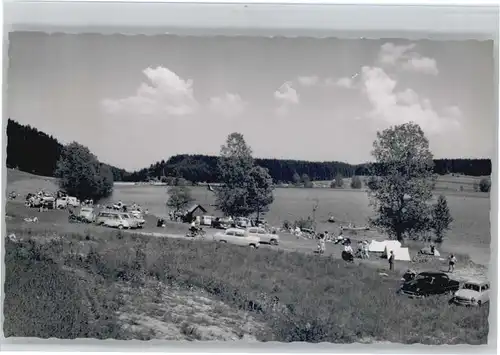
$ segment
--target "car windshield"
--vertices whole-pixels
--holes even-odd
[[[415,278],[415,280],[426,280],[431,281],[433,278],[428,275],[417,275]]]
[[[480,286],[476,284],[469,283],[465,283],[467,284],[464,284],[463,288],[466,289],[475,291],[479,292],[480,290]]]

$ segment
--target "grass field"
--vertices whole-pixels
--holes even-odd
[[[245,248],[200,241],[150,237],[111,230],[97,226],[68,224],[66,211],[39,212],[25,208],[20,201],[7,203],[7,233],[14,233],[21,242],[15,243],[6,238],[5,336],[27,336],[68,338],[87,337],[127,339],[214,340],[255,340],[333,342],[341,343],[389,341],[407,343],[444,344],[483,344],[487,342],[489,306],[473,309],[449,306],[447,296],[413,300],[396,295],[401,273],[408,265],[400,262],[395,272],[388,272],[385,263],[374,260],[346,264],[338,258],[341,249],[328,246],[326,257],[311,257],[316,242],[302,240],[283,234],[280,249],[266,247],[253,252]],[[320,190],[278,189],[276,203],[299,215],[308,209],[303,207],[312,200],[311,193]],[[116,189],[115,196],[125,202],[166,198],[165,188],[123,186]],[[8,191],[29,192],[44,184],[54,189],[54,182],[20,173],[9,181]],[[331,193],[331,206],[335,206],[341,193],[347,202],[358,196],[346,214],[355,213],[365,194],[358,191],[339,191],[321,190]],[[187,226],[180,224],[169,224],[166,231],[183,234]],[[208,190],[193,189],[198,199],[208,198]],[[25,223],[23,217],[39,216],[40,222],[35,224]],[[155,231],[154,217],[149,216],[146,231]],[[424,267],[436,270],[443,266],[440,262]],[[466,261],[459,261],[459,268],[463,268]]]
[[[316,214],[318,225],[318,230],[327,230],[337,233],[339,224],[355,223],[357,225],[365,225],[372,212],[367,195],[364,190],[340,189],[319,189],[281,188],[275,190],[275,201],[265,217],[271,225],[281,226],[284,220],[294,221],[300,218],[304,218],[312,214],[312,208],[317,200],[319,204]],[[447,175],[439,177],[437,187],[436,194],[442,193],[447,197],[452,216],[455,220],[443,246],[446,251],[469,255],[477,263],[488,265],[491,253],[490,246],[491,237],[490,226],[490,203],[489,194],[473,192],[472,183],[480,178]],[[165,187],[157,186],[116,185],[113,195],[108,201],[116,201],[120,200],[126,203],[136,202],[149,209],[150,213],[160,216],[166,216],[168,212],[165,203],[168,197]],[[8,169],[8,181],[7,192],[16,191],[24,196],[29,192],[36,191],[41,188],[53,191],[57,189],[54,179],[35,176],[26,173]],[[204,187],[194,187],[191,192],[197,203],[201,204],[207,209],[209,214],[217,215],[214,206],[214,194]],[[333,224],[326,222],[330,215],[336,216],[338,223]],[[463,192],[456,191],[460,185],[465,187]]]
[[[301,253],[263,249],[255,251],[230,245],[164,238],[154,238],[102,230],[98,233],[59,233],[53,229],[33,230],[28,227],[13,224],[7,229],[23,241],[16,243],[6,239],[5,336],[132,338],[147,340],[152,338],[175,339],[214,339],[213,332],[207,335],[207,326],[192,313],[178,316],[179,305],[193,306],[186,302],[186,293],[175,302],[167,298],[170,289],[193,290],[206,294],[204,309],[193,312],[211,315],[212,323],[208,329],[220,329],[222,320],[234,326],[233,339],[244,339],[250,322],[256,339],[267,341],[298,341],[347,343],[383,341],[434,344],[483,344],[487,342],[489,306],[473,309],[449,306],[447,296],[416,300],[396,295],[400,273],[381,275],[377,269],[361,265],[348,265],[341,261],[325,257],[314,257]],[[155,321],[156,326],[146,329],[142,324]],[[169,326],[176,325],[175,331],[167,332]]]

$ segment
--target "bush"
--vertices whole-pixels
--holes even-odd
[[[480,180],[479,185],[479,191],[484,192],[490,192],[491,186],[491,180],[486,178],[484,178]]]
[[[342,188],[344,183],[342,175],[338,174],[332,182],[331,181],[330,187],[333,188]]]
[[[5,270],[4,331],[6,337],[34,337],[47,339],[51,337],[69,339],[88,337],[103,339],[110,338],[121,339],[124,335],[118,324],[118,320],[114,314],[116,310],[115,295],[112,291],[112,287],[105,286],[97,287],[94,278],[86,278],[79,273],[79,276],[63,268],[48,255],[54,251],[49,242],[46,248],[42,248],[31,240],[26,243],[14,243],[6,238],[5,247]],[[61,250],[57,257],[63,257]]]
[[[357,176],[353,176],[351,180],[351,185],[350,185],[352,189],[361,189],[362,185],[361,179]]]

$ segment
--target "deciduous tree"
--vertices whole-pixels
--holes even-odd
[[[58,178],[60,187],[66,191],[67,193],[80,199],[80,200],[89,199],[99,200],[101,198],[111,195],[113,188],[113,174],[110,168],[100,163],[95,155],[92,154],[88,148],[77,143],[73,142],[65,146],[62,150],[54,175]]]
[[[186,209],[194,200],[191,194],[190,188],[186,185],[181,185],[177,186],[172,186],[167,189],[169,197],[167,201],[167,206],[175,212],[181,211]]]
[[[437,203],[433,206],[432,213],[432,228],[436,237],[436,243],[442,243],[445,234],[448,229],[453,221],[445,196],[439,195]]]
[[[428,203],[432,197],[432,192],[435,180],[433,173],[433,158],[429,148],[429,143],[420,126],[414,123],[408,123],[391,127],[377,134],[377,138],[373,145],[373,155],[376,160],[377,164],[373,164],[372,176],[378,176],[377,188],[369,190],[370,201],[375,210],[376,216],[370,221],[373,226],[383,229],[392,237],[400,241],[410,235],[415,236],[429,230],[431,226],[430,219],[430,208]]]
[[[251,148],[246,143],[243,136],[239,133],[232,133],[227,137],[226,144],[221,147],[220,157],[218,163],[219,179],[222,184],[215,188],[216,200],[216,205],[218,209],[228,216],[236,217],[239,216],[248,216],[253,213],[259,214],[267,210],[267,207],[272,203],[273,199],[272,193],[274,188],[271,177],[266,169],[254,165]]]

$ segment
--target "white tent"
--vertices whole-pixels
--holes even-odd
[[[395,260],[407,261],[411,261],[411,259],[408,248],[400,247],[396,247],[390,248],[389,249],[387,245],[384,251],[384,255],[389,255],[390,252],[393,251]]]
[[[372,240],[372,241],[369,246],[369,252],[375,252],[384,253],[386,246],[389,246],[389,248],[399,248],[401,247],[401,243],[399,241],[391,240],[380,241]]]
[[[395,240],[388,240],[384,241],[385,244],[383,253],[382,257],[387,257],[391,250],[393,250],[401,248],[401,244],[399,241]]]
[[[384,252],[384,250],[386,245],[384,241],[380,242],[381,241],[372,240],[369,246],[369,252],[380,252],[380,253]]]

